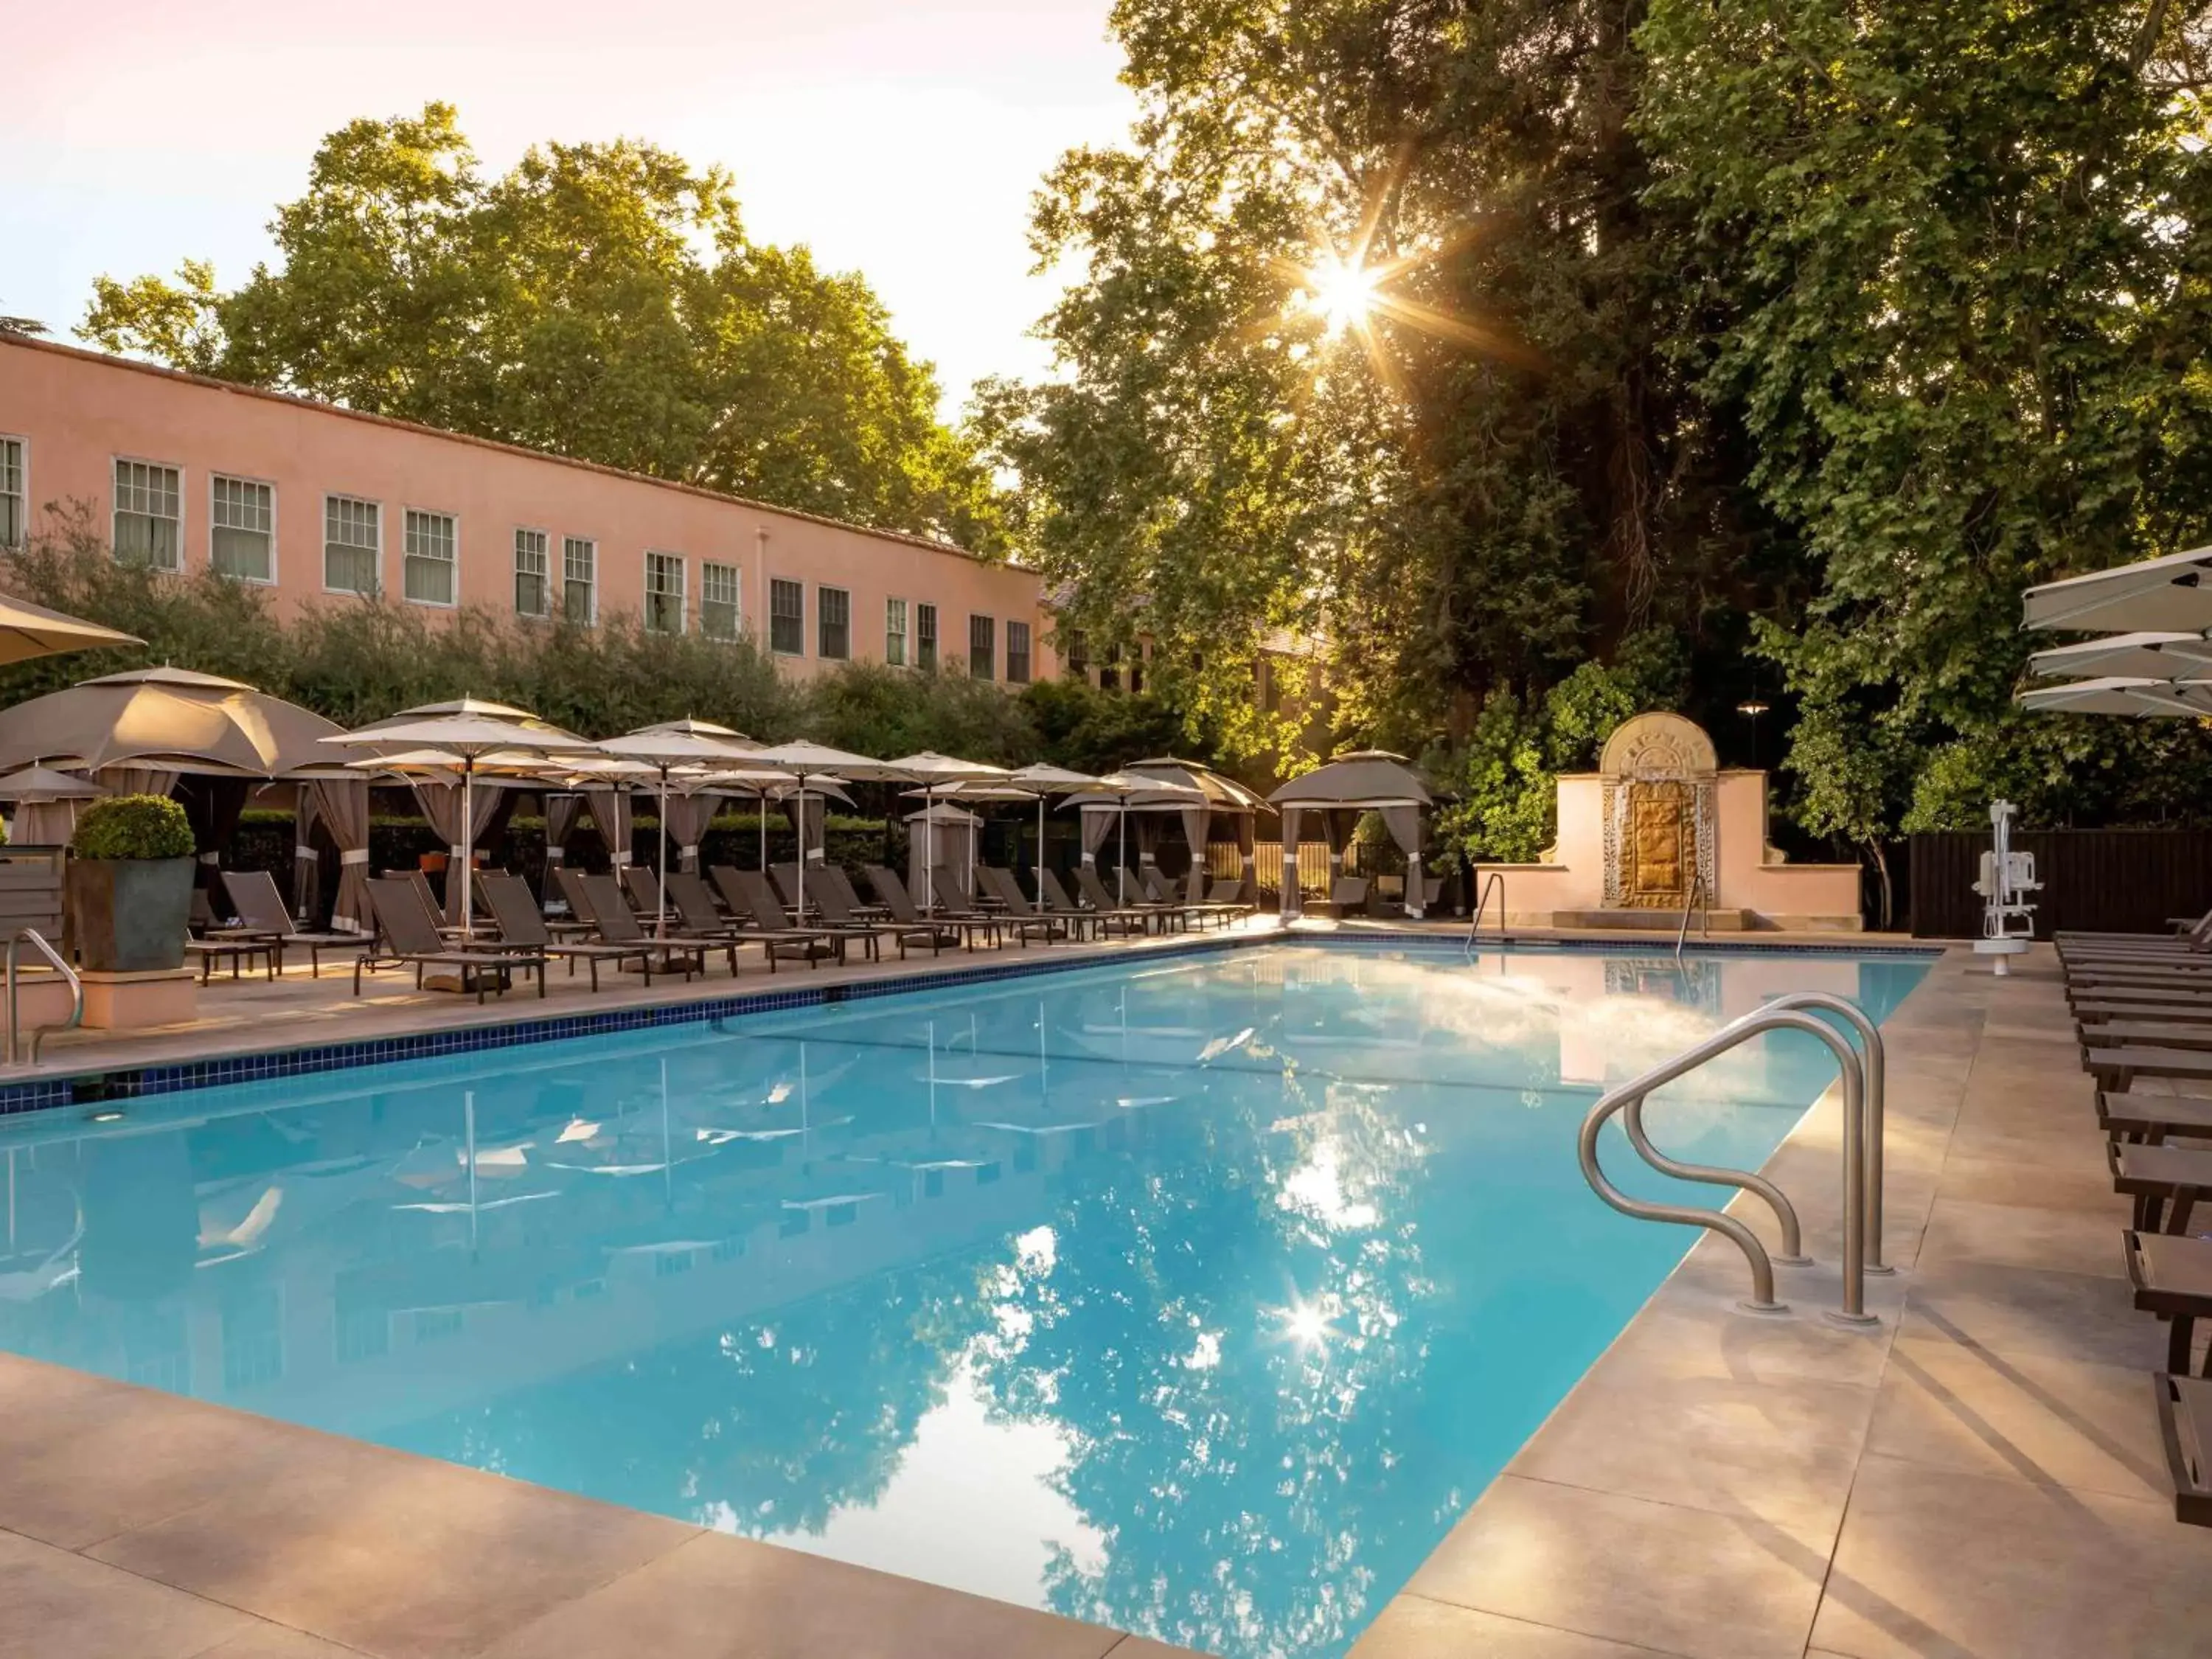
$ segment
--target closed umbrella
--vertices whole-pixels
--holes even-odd
[[[639,761],[657,769],[659,787],[655,937],[665,935],[666,817],[671,769],[677,766],[702,767],[742,763],[750,750],[758,748],[752,740],[728,728],[691,720],[647,728],[600,742],[596,748],[613,759]]]
[[[410,714],[355,732],[343,732],[321,739],[326,744],[399,751],[427,748],[459,757],[463,792],[459,917],[465,939],[472,936],[473,789],[477,767],[483,757],[524,759],[564,752],[590,752],[589,742],[516,710],[503,716],[465,712],[428,714],[410,710]]]
[[[924,785],[925,806],[933,804],[939,791],[950,785],[982,783],[1005,779],[1007,769],[987,763],[966,761],[930,751],[922,751],[890,763],[908,779]],[[924,909],[934,908],[934,819],[924,811]]]

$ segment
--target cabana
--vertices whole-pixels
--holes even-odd
[[[1331,888],[1342,872],[1344,854],[1363,812],[1376,811],[1407,860],[1406,903],[1408,917],[1419,921],[1425,915],[1426,892],[1421,859],[1421,811],[1433,804],[1429,791],[1401,756],[1376,750],[1349,752],[1276,788],[1269,798],[1281,812],[1284,865],[1282,913],[1285,917],[1299,911],[1298,850],[1304,813],[1320,813],[1328,843]]]
[[[1110,828],[1109,815],[1121,809],[1138,816],[1138,856],[1139,870],[1155,864],[1159,814],[1175,813],[1190,849],[1194,867],[1203,868],[1212,817],[1226,813],[1236,820],[1243,897],[1253,898],[1257,876],[1253,821],[1256,812],[1275,811],[1266,799],[1242,784],[1200,762],[1170,757],[1140,760],[1125,768],[1120,775],[1157,782],[1165,787],[1155,795],[1128,794],[1119,809],[1113,801],[1086,801],[1082,808],[1084,862],[1092,863]]]

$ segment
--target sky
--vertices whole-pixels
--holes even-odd
[[[271,251],[264,228],[276,204],[300,194],[319,138],[348,119],[411,112],[433,98],[453,102],[487,171],[504,170],[532,142],[637,137],[732,172],[750,234],[767,242],[809,244],[825,267],[862,271],[888,306],[901,338],[938,367],[951,414],[978,376],[1041,373],[1048,356],[1027,333],[1057,291],[1053,278],[1031,276],[1026,226],[1030,191],[1066,148],[1121,137],[1134,112],[1105,27],[1109,0],[386,0],[367,10],[313,0],[115,0],[94,10],[58,0],[10,0],[9,96],[0,100],[0,153],[9,159],[0,202],[0,312],[38,318],[63,340],[82,318],[93,277],[169,271],[186,256],[212,259],[219,284],[233,286]]]

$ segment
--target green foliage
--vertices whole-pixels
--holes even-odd
[[[815,740],[836,747],[890,758],[927,750],[994,764],[1019,766],[1038,757],[1038,736],[1024,698],[1010,696],[993,684],[954,672],[925,673],[857,661],[817,679],[809,689],[805,731]]]
[[[164,860],[191,857],[195,848],[194,836],[182,805],[167,797],[143,794],[109,796],[88,803],[80,813],[69,846],[76,857],[90,860]]]
[[[997,545],[995,490],[969,443],[938,420],[935,374],[891,335],[884,307],[860,276],[819,272],[806,249],[757,245],[744,235],[728,176],[637,141],[534,146],[507,175],[485,178],[450,106],[432,102],[416,117],[354,121],[328,136],[314,155],[305,195],[278,208],[271,228],[280,259],[224,292],[207,264],[185,260],[176,277],[100,278],[80,335],[106,349],[148,356],[173,366],[738,494],[864,524],[943,537],[982,551]]]
[[[1082,680],[1068,678],[1032,684],[1022,696],[1036,729],[1040,756],[1054,764],[1099,775],[1139,760],[1195,750],[1200,757],[1212,757],[1218,747],[1211,726],[1202,718],[1194,720],[1153,692],[1127,694],[1105,691]]]

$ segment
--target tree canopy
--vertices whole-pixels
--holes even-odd
[[[994,486],[967,441],[938,419],[935,374],[892,336],[884,307],[860,276],[821,272],[805,247],[775,248],[745,236],[728,176],[637,140],[535,146],[504,176],[484,174],[450,106],[432,102],[417,116],[354,121],[329,136],[315,153],[304,195],[279,207],[270,228],[280,258],[225,291],[207,263],[186,259],[173,277],[100,278],[80,334],[107,349],[145,355],[174,367],[716,489],[854,522],[942,537],[982,551],[999,546]]]
[[[2197,728],[2022,719],[2010,701],[2025,662],[2017,599],[2024,584],[2202,541],[2212,504],[2207,307],[2205,52],[2212,7],[2172,0],[1510,0],[1473,9],[1445,0],[1119,0],[1112,16],[1141,112],[1125,144],[1069,153],[1036,196],[1035,252],[1076,274],[1041,329],[1059,359],[1053,378],[984,389],[981,429],[1021,484],[1011,519],[1017,545],[1066,588],[1092,646],[1151,634],[1161,684],[1237,744],[1290,741],[1246,708],[1255,641],[1285,628],[1325,642],[1338,735],[1429,753],[1468,790],[1459,829],[1471,851],[1509,857],[1543,831],[1529,779],[1578,760],[1605,729],[1557,725],[1552,695],[1593,663],[1616,684],[1642,685],[1654,638],[1684,653],[1660,700],[1684,708],[1747,760],[1743,702],[1775,706],[1804,829],[1872,847],[1900,829],[1961,822],[2000,789],[2048,822],[2201,814],[2208,740]]]

